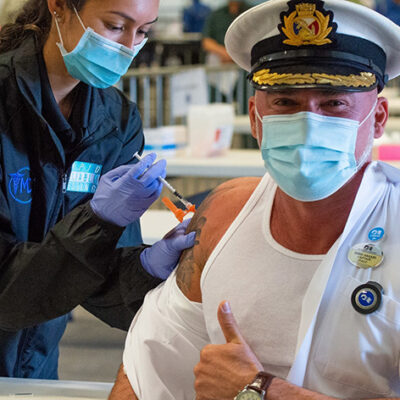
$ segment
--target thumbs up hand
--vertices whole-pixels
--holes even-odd
[[[196,400],[232,400],[237,394],[241,390],[248,384],[252,382],[258,372],[264,369],[253,352],[239,331],[238,326],[227,301],[220,302],[218,310],[218,318],[221,328],[226,340],[226,344],[218,345],[208,345],[203,348],[200,354],[200,362],[194,367]]]

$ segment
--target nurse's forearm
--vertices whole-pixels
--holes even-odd
[[[272,381],[268,389],[266,400],[333,400],[339,398],[327,396],[319,393],[308,390],[290,383],[284,380],[275,377]],[[385,400],[382,398],[375,398],[373,399],[367,399],[370,400]],[[400,398],[396,398],[393,400],[400,400]]]
[[[118,240],[124,229],[101,222],[92,212],[88,204],[77,207],[72,211],[61,221],[52,228],[41,243],[27,242],[13,245],[0,238],[0,329],[14,331],[40,323],[60,316],[70,311],[76,306],[98,291],[105,282],[110,273],[110,267]]]

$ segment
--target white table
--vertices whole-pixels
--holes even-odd
[[[141,220],[141,227],[143,242],[147,244],[152,244],[159,240],[169,231],[176,226],[179,222],[176,218],[173,213],[165,208],[165,210],[149,210],[142,215]],[[194,214],[189,213],[188,217]]]
[[[103,400],[107,399],[113,385],[112,383],[89,382],[69,381],[45,380],[22,379],[14,378],[0,378],[0,399],[6,399],[17,398],[20,400],[30,400],[34,399],[49,400],[65,400],[69,399],[80,400],[86,400],[90,399]]]
[[[230,150],[225,154],[221,156],[202,158],[198,158],[190,156],[184,156],[173,158],[167,160],[167,176],[184,176],[207,177],[225,177],[230,178],[248,176],[263,176],[265,172],[264,163],[262,159],[260,151],[256,150]]]

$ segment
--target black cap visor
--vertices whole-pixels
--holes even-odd
[[[366,40],[346,35],[336,35],[340,38],[329,48],[322,49],[317,46],[301,46],[297,48],[285,49],[281,42],[279,48],[276,41],[278,37],[267,39],[256,44],[252,51],[252,69],[249,78],[253,86],[258,90],[270,90],[286,88],[327,88],[340,91],[369,91],[377,87],[382,91],[387,79],[384,73],[386,60],[385,54],[380,47]]]

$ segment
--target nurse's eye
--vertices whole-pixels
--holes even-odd
[[[139,30],[138,29],[138,34],[142,35],[145,39],[146,38],[149,36],[149,31]]]
[[[111,31],[116,32],[121,32],[125,30],[125,26],[121,25],[107,24],[107,28]]]

